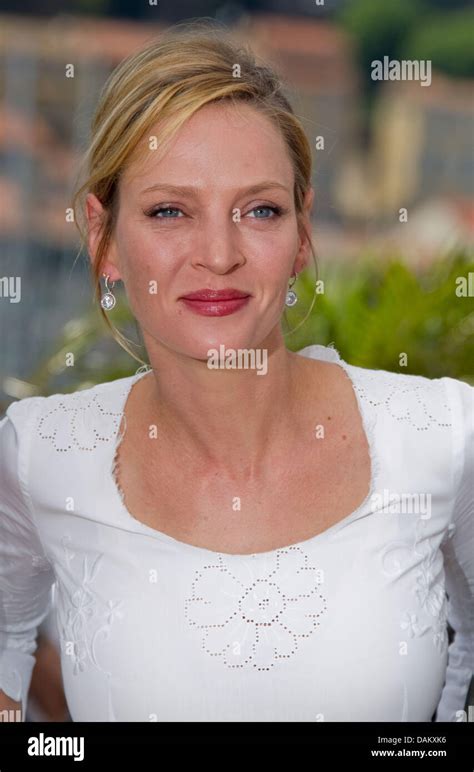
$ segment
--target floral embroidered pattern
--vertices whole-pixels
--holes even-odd
[[[452,414],[447,398],[442,402],[439,398],[440,390],[444,386],[437,380],[432,380],[418,376],[396,373],[365,370],[364,374],[365,386],[360,378],[357,384],[357,390],[361,398],[372,406],[378,408],[384,408],[396,421],[409,423],[416,431],[425,431],[433,426],[443,428],[452,427]],[[375,399],[376,394],[380,395]]]
[[[98,659],[96,648],[100,636],[107,639],[114,621],[118,618],[122,618],[121,601],[109,600],[105,601],[94,592],[92,585],[97,575],[103,557],[101,553],[94,556],[89,552],[83,556],[82,565],[82,581],[72,595],[64,601],[57,604],[58,612],[58,624],[60,629],[64,654],[72,657],[74,676],[84,671],[88,665],[92,665],[102,672],[111,675],[101,665]],[[70,547],[70,537],[63,537],[62,543],[67,564],[75,558],[75,554]],[[64,592],[65,583],[61,582],[58,587],[58,591]],[[64,622],[62,610],[67,609],[66,619]]]
[[[400,625],[402,629],[406,631],[408,636],[411,638],[422,635],[428,628],[425,626],[420,625],[417,615],[411,613],[405,612],[404,616]]]
[[[400,541],[390,544],[382,555],[382,565],[384,574],[389,577],[396,577],[412,567],[414,558],[422,558],[416,567],[413,592],[418,602],[418,613],[411,610],[405,612],[400,623],[401,628],[410,638],[422,636],[429,630],[433,630],[433,642],[440,654],[444,653],[448,641],[447,630],[447,600],[442,568],[443,564],[442,556],[434,542],[434,538],[422,538],[422,532],[427,526],[427,521],[419,518],[416,525],[414,541],[412,546]]]
[[[433,630],[433,642],[441,655],[444,651],[448,643],[447,628],[447,600],[443,575],[443,560],[440,552],[433,543],[432,538],[422,540],[422,532],[427,526],[427,521],[420,519],[417,523],[416,532],[415,553],[424,556],[416,576],[416,586],[414,591],[421,606],[431,618],[428,624]],[[425,553],[419,551],[422,544],[426,545]]]
[[[431,562],[425,558],[416,577],[418,587],[414,590],[420,602],[421,606],[425,608],[431,615],[436,616],[440,613],[443,604],[444,594],[442,583],[435,584],[435,577],[432,568]]]
[[[215,564],[205,566],[194,574],[191,597],[186,600],[185,612],[189,624],[200,631],[203,650],[211,656],[218,657],[229,668],[254,668],[258,670],[270,670],[275,664],[296,654],[302,640],[314,634],[326,609],[326,602],[320,590],[323,581],[320,569],[310,565],[308,555],[298,546],[290,546],[268,554],[268,560],[253,562],[251,556],[246,560],[233,561],[229,556],[220,554]]]
[[[38,424],[38,436],[51,442],[57,452],[66,452],[72,450],[92,451],[96,449],[99,443],[110,442],[114,440],[118,431],[122,414],[121,410],[113,411],[107,410],[101,403],[101,393],[93,388],[80,391],[64,396],[40,417]],[[107,392],[103,395],[107,401]],[[63,417],[67,413],[67,420]]]

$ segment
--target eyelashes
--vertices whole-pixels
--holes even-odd
[[[183,211],[178,208],[174,207],[156,207],[151,210],[145,213],[147,217],[158,219],[182,219],[180,218],[158,218],[156,215],[164,211]]]
[[[146,216],[152,219],[159,220],[173,220],[184,219],[180,216],[162,217],[156,216],[162,212],[183,212],[179,207],[167,206],[157,206],[146,212],[145,213]],[[272,220],[285,214],[290,210],[278,205],[258,205],[250,210],[251,213],[257,210],[268,210],[273,212],[274,217],[254,217],[250,219],[263,220]],[[242,215],[245,217],[248,215]]]
[[[274,212],[275,216],[278,217],[287,212],[288,210],[283,209],[283,207],[275,205],[274,206],[264,205],[260,205],[250,210],[252,212],[259,209],[266,209]],[[253,218],[256,219],[275,219],[273,218]]]

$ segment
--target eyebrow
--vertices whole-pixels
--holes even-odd
[[[141,195],[159,190],[177,194],[183,194],[193,196],[195,197],[199,195],[199,189],[191,186],[180,186],[158,183],[141,191]],[[274,189],[274,188],[281,189],[289,193],[289,189],[284,185],[276,181],[268,180],[237,191],[249,194],[260,192],[261,190]]]

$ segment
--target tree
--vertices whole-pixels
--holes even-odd
[[[431,60],[433,69],[438,70],[454,77],[474,77],[474,47],[473,40],[474,18],[474,11],[466,10],[448,14],[438,14],[421,27],[414,29],[405,41],[402,52],[403,58]]]

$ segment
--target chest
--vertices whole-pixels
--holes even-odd
[[[212,469],[196,460],[181,459],[152,440],[143,442],[135,432],[127,432],[118,450],[115,479],[129,513],[148,526],[182,541],[219,552],[240,553],[264,552],[308,539],[345,518],[359,506],[369,493],[371,477],[370,453],[365,434],[361,426],[341,418],[335,421],[323,437],[317,437],[317,432],[308,433],[294,446],[277,455],[269,454],[257,475],[245,456],[230,470]]]
[[[442,580],[437,571],[426,593],[413,593],[425,573],[421,558],[408,538],[402,555],[397,524],[375,515],[358,519],[350,529],[342,529],[332,537],[258,556],[213,554],[157,538],[130,539],[130,530],[119,530],[107,551],[94,553],[94,570],[83,576],[83,569],[97,535],[97,524],[86,520],[84,530],[73,535],[67,571],[59,571],[58,618],[63,647],[63,670],[68,701],[74,720],[236,720],[429,721],[436,705],[446,670],[445,615],[441,604]],[[388,544],[394,558],[380,559]],[[350,698],[341,699],[341,683]],[[354,550],[354,542],[365,546]]]

